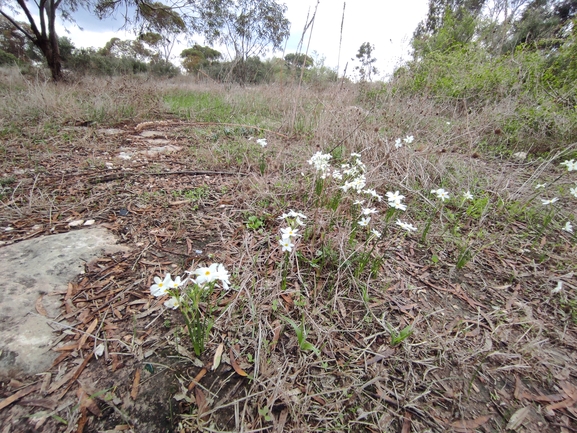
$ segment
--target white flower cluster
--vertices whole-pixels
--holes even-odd
[[[440,189],[432,190],[431,193],[436,195],[439,199],[444,202],[445,200],[450,199],[449,192],[442,188],[438,188]],[[463,200],[472,200],[475,198],[474,197],[470,191],[471,190],[466,190],[468,191],[463,192]]]
[[[448,192],[442,188],[438,188],[440,189],[430,191],[432,194],[436,194],[438,199],[439,198],[444,202],[445,200],[450,198]]]
[[[564,165],[566,166],[568,171],[577,171],[577,161],[573,159],[569,160],[567,160],[561,163],[560,165]]]
[[[172,295],[170,299],[163,303],[168,308],[176,309],[181,305],[183,298],[181,295],[177,295],[176,291],[190,283],[194,284],[202,288],[207,286],[208,284],[220,281],[224,290],[228,290],[230,285],[228,272],[223,265],[218,263],[214,263],[207,267],[201,267],[196,270],[191,272],[187,271],[188,275],[183,281],[179,275],[173,280],[169,272],[162,280],[159,276],[154,277],[154,283],[150,288],[151,294],[156,297],[160,297],[168,294]],[[196,278],[191,278],[191,275],[196,275]]]
[[[282,251],[291,252],[294,247],[294,242],[299,235],[297,234],[298,232],[297,226],[303,226],[304,224],[302,220],[307,218],[304,214],[291,210],[287,213],[283,213],[278,219],[284,219],[288,226],[289,227],[281,228],[281,238],[278,240],[282,248]]]
[[[364,173],[366,172],[366,166],[361,160],[361,155],[357,153],[351,153],[351,158],[353,158],[353,162],[351,164],[347,163],[341,165],[342,174],[345,178],[345,182],[340,188],[345,192],[352,189],[358,193],[361,193],[366,185],[366,178]]]
[[[403,229],[409,232],[414,231],[418,230],[417,229],[416,227],[409,223],[402,222],[401,220],[397,219],[395,223]]]
[[[331,175],[330,169],[331,169],[329,160],[333,157],[329,154],[325,154],[320,151],[318,151],[309,159],[308,164],[314,166],[316,170],[321,172],[321,178],[324,179]]]
[[[373,189],[366,189],[362,192],[369,195],[374,198],[376,198],[379,202],[382,200],[382,196],[381,196]]]
[[[395,191],[394,193],[392,192],[387,192],[386,194],[389,206],[400,210],[406,210],[407,206],[406,205],[402,203],[402,201],[405,197],[398,192],[400,191]]]
[[[393,192],[387,192],[386,194],[389,206],[393,208],[405,211],[407,206],[401,202],[405,197],[398,192],[398,191]],[[418,230],[417,228],[410,223],[406,223],[397,218],[396,225],[400,226],[403,229],[409,232]]]
[[[330,159],[331,155],[317,152],[308,162],[323,174],[323,179],[330,175],[335,179],[340,180],[344,179],[344,183],[338,187],[345,192],[352,191],[369,196],[369,203],[373,198],[380,202],[383,197],[377,193],[375,189],[365,188],[367,182],[365,174],[367,170],[366,166],[361,160],[361,155],[358,153],[351,153],[351,161],[341,165],[340,170],[333,170],[331,174]],[[404,211],[407,207],[403,202],[404,196],[398,191],[386,193],[389,207]],[[368,227],[371,220],[371,215],[377,212],[376,208],[361,208],[360,217],[357,224],[361,227]],[[283,247],[283,251],[291,251],[293,246],[290,237],[284,237],[279,241]],[[417,229],[410,224],[397,220],[397,225],[408,231],[413,231]],[[402,140],[407,144],[413,143],[414,136],[407,136]],[[371,229],[372,237],[381,238],[381,233],[375,229]],[[358,206],[362,206],[366,200],[356,199],[353,204]]]
[[[362,192],[364,187],[366,186],[366,178],[364,174],[359,174],[358,176],[346,181],[345,182],[340,188],[345,192],[351,189],[355,190],[358,193]]]
[[[414,138],[411,134],[410,136],[407,136],[401,140],[406,144],[411,144],[414,140]],[[397,138],[395,142],[395,148],[398,149],[402,147],[402,143],[400,138]]]

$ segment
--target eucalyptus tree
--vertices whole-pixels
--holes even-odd
[[[283,43],[289,35],[290,23],[285,17],[287,6],[278,3],[274,0],[200,0],[197,9],[199,15],[194,22],[209,44],[217,44],[225,47],[236,71],[237,78],[243,81],[247,78],[244,67],[248,59],[257,57],[265,53],[270,46],[273,50],[280,49]]]
[[[185,33],[190,35],[196,33],[203,34],[209,44],[222,44],[234,53],[230,56],[235,64],[264,53],[269,46],[277,50],[289,34],[289,21],[285,18],[286,6],[272,0],[57,0],[0,0],[0,14],[42,53],[55,81],[62,80],[62,61],[56,29],[57,18],[69,23],[74,22],[74,15],[82,7],[102,19],[119,14],[123,17],[125,28],[132,28],[140,35],[139,40],[162,53],[163,61],[167,62],[176,38]],[[19,21],[19,15],[24,15],[25,23]]]
[[[222,56],[221,52],[206,46],[201,46],[196,43],[193,47],[184,49],[181,53],[180,56],[182,60],[182,65],[188,73],[193,73],[198,71],[202,68],[216,63]]]
[[[360,47],[356,55],[355,56],[360,65],[355,66],[354,70],[355,69],[359,75],[361,82],[372,81],[372,76],[377,74],[378,72],[377,68],[373,65],[376,63],[377,59],[373,57],[374,46],[368,42],[364,42]],[[353,61],[356,59],[352,59]]]
[[[0,14],[16,29],[41,52],[50,70],[54,81],[62,80],[62,59],[56,25],[58,18],[68,23],[74,23],[74,14],[81,8],[87,9],[100,18],[104,18],[123,8],[125,24],[136,28],[140,26],[144,29],[143,33],[152,31],[159,34],[164,38],[168,39],[168,35],[185,31],[186,26],[179,10],[170,5],[148,0],[36,0],[32,2],[24,0],[1,0],[0,5]],[[19,20],[19,14],[26,18],[24,23]]]

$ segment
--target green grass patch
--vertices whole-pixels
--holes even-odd
[[[225,101],[221,96],[205,92],[180,92],[167,95],[163,98],[172,113],[176,114],[188,120],[192,120],[206,122],[230,122],[233,117],[233,107]]]

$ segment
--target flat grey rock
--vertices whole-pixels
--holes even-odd
[[[160,154],[169,154],[177,152],[181,150],[180,146],[169,144],[165,145],[167,146],[159,146],[150,148],[146,151],[138,152],[148,157],[153,157]],[[153,140],[156,142],[162,141],[166,141],[169,143],[167,140]],[[163,143],[158,143],[161,144]]]
[[[0,379],[36,374],[47,370],[59,354],[51,350],[52,342],[59,336],[53,331],[60,328],[50,319],[58,318],[63,297],[70,281],[83,272],[85,263],[102,254],[126,251],[127,247],[116,245],[116,238],[104,228],[98,226],[86,229],[32,239],[0,248],[0,278],[5,284],[0,293]],[[36,306],[37,301],[46,312],[46,317],[38,313]]]
[[[159,131],[149,130],[145,130],[147,131],[142,131],[140,134],[141,137],[150,138],[162,137],[166,137],[166,133]]]
[[[121,129],[115,128],[107,128],[105,129],[98,129],[97,132],[104,135],[119,135],[124,133],[125,131]]]

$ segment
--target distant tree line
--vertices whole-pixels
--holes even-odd
[[[72,40],[64,36],[57,39],[63,70],[78,75],[96,75],[107,76],[148,73],[153,75],[172,77],[183,73],[224,82],[235,82],[251,84],[298,78],[302,75],[304,80],[333,81],[337,79],[336,72],[324,66],[322,60],[317,62],[309,55],[291,53],[286,55],[284,59],[276,58],[264,60],[257,55],[249,56],[241,61],[237,59],[225,60],[222,53],[210,47],[197,44],[180,52],[180,67],[171,63],[168,57],[170,50],[163,36],[153,31],[140,34],[135,40],[124,40],[113,38],[100,48],[76,48]],[[0,15],[0,65],[17,65],[24,68],[43,63],[44,59],[41,52],[18,30]]]
[[[75,13],[81,6],[101,19],[122,14],[126,25],[140,35],[130,48],[116,40],[111,48],[119,50],[131,50],[137,52],[121,56],[84,50],[82,58],[114,68],[125,68],[129,66],[125,61],[118,65],[110,58],[133,59],[143,63],[143,56],[151,69],[170,73],[169,58],[177,40],[185,36],[202,35],[208,43],[226,47],[228,57],[233,63],[236,76],[248,80],[253,72],[249,60],[262,55],[269,49],[278,50],[289,35],[290,22],[285,18],[286,6],[274,0],[172,0],[166,3],[152,0],[45,0],[34,2],[19,0],[3,0],[0,4],[0,15],[3,19],[4,39],[21,40],[18,46],[33,50],[49,69],[55,82],[63,78],[63,67],[71,67],[64,58],[66,54],[61,49],[62,41],[56,31],[57,18],[61,18],[64,23],[73,22]],[[31,54],[15,53],[2,49],[19,60],[31,59]],[[12,57],[2,54],[2,62],[15,61]],[[131,62],[136,69],[143,67],[141,63]],[[23,21],[17,20],[18,14],[25,17]]]

